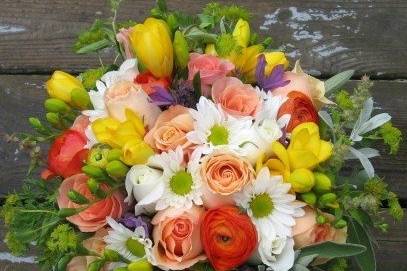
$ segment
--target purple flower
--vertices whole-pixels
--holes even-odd
[[[120,218],[118,222],[122,224],[126,227],[133,231],[138,227],[143,227],[148,238],[151,235],[152,229],[151,219],[146,216],[134,216],[134,215],[130,213],[126,213],[122,218]]]
[[[155,92],[151,94],[150,93],[150,97],[155,104],[159,106],[167,106],[175,104],[175,101],[171,94],[165,88],[158,86],[154,86],[153,89],[154,87]]]
[[[273,69],[270,75],[268,76],[265,75],[265,70],[267,63],[266,64],[266,59],[264,54],[261,54],[258,58],[258,62],[256,68],[255,76],[259,87],[265,91],[271,91],[279,87],[282,87],[287,85],[291,81],[287,80],[284,81],[283,77],[284,73],[284,66],[282,65],[276,65]]]

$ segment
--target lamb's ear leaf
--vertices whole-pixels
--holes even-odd
[[[306,247],[301,250],[300,257],[308,256],[317,254],[319,257],[331,259],[341,257],[348,257],[358,255],[366,251],[366,247],[363,245],[351,243],[340,244],[328,241],[323,243],[318,244]]]
[[[348,70],[343,72],[342,72],[330,78],[326,81],[325,82],[325,89],[326,93],[329,93],[333,91],[337,90],[342,87],[345,83],[349,81],[349,79],[353,76],[355,71],[353,70]]]

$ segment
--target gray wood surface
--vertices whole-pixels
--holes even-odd
[[[367,73],[378,78],[407,78],[407,36],[405,32],[407,25],[407,0],[339,0],[277,0],[273,1],[267,0],[248,1],[244,0],[219,1],[219,2],[240,4],[249,8],[253,14],[253,29],[264,35],[272,35],[276,46],[283,45],[289,55],[294,59],[301,58],[304,66],[316,74],[324,77],[345,69],[357,69],[358,76]],[[55,69],[63,69],[71,71],[81,71],[97,63],[93,57],[74,55],[71,50],[72,43],[77,33],[84,29],[96,18],[103,18],[110,16],[106,1],[102,0],[47,0],[2,0],[0,11],[0,73],[48,73]],[[126,0],[120,11],[120,18],[130,18],[141,21],[153,6],[153,0]],[[172,0],[168,3],[171,8],[184,10],[192,13],[200,10],[207,0]],[[108,58],[111,52],[107,51],[103,55]]]

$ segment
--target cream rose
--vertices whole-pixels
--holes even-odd
[[[187,133],[193,130],[193,120],[187,108],[179,105],[171,107],[167,110],[162,113],[158,118],[154,126],[146,135],[144,139],[149,145],[157,151],[164,152],[171,150],[175,150],[177,146],[181,146],[185,154],[191,151],[193,146],[191,142],[189,142],[186,136]]]
[[[107,90],[104,97],[105,104],[110,116],[120,121],[126,121],[125,110],[126,108],[130,109],[135,112],[141,115],[146,125],[151,129],[154,125],[156,120],[161,112],[160,108],[152,102],[146,93],[142,90],[141,86],[137,85],[130,81],[125,81],[123,80],[116,83]]]
[[[195,206],[190,209],[186,210],[169,208],[156,214],[152,221],[154,227],[153,234],[154,246],[152,252],[159,268],[166,270],[183,270],[190,267],[199,261],[205,260],[206,256],[204,255],[200,237],[200,220],[204,213],[204,209]]]
[[[217,151],[203,158],[201,168],[201,174],[203,182],[203,200],[206,207],[214,208],[226,204],[233,204],[234,202],[231,196],[233,193],[238,192],[248,183],[254,181],[254,170],[249,161],[230,152]]]

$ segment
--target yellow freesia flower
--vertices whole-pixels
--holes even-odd
[[[248,46],[250,39],[250,27],[249,23],[245,20],[241,19],[239,19],[235,26],[233,33],[234,34],[232,34],[238,45],[244,48]]]
[[[170,31],[167,24],[163,20],[152,18],[147,18],[143,24],[138,24],[131,28],[130,39],[134,52],[139,60],[155,77],[160,78],[171,76],[173,68],[173,60],[174,56],[172,42],[170,35]]]
[[[291,140],[290,144],[287,150],[288,155],[291,169],[296,169],[303,168],[312,169],[320,163],[325,161],[332,155],[333,145],[331,142],[325,141],[320,139],[319,130],[318,125],[312,122],[307,122],[299,125],[292,131]]]
[[[243,49],[239,52],[235,52],[227,58],[235,65],[236,70],[242,75],[247,83],[255,83],[255,70],[257,65],[257,61],[258,55],[264,51],[264,47],[261,45],[254,45]]]
[[[71,92],[75,89],[82,90],[86,91],[80,80],[73,76],[65,72],[61,71],[55,71],[50,79],[46,83],[46,88],[48,93],[50,97],[59,99],[70,104],[71,100]]]
[[[144,164],[148,161],[149,157],[153,155],[154,153],[153,149],[146,143],[141,139],[134,138],[128,141],[127,141],[123,147],[123,154],[122,161],[128,165],[143,164]]]
[[[265,75],[270,75],[275,66],[279,65],[283,65],[285,69],[286,68],[288,67],[289,63],[284,53],[285,52],[266,52],[264,53],[267,64],[265,70]]]

